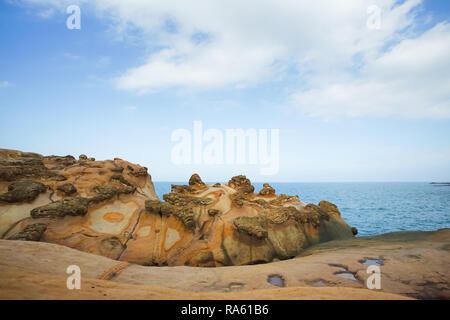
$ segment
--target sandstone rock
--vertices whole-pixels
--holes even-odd
[[[60,200],[40,207],[34,208],[30,213],[32,218],[42,218],[46,217],[51,218],[62,218],[67,215],[72,216],[84,216],[88,210],[89,200],[81,197],[76,197],[78,198]]]
[[[205,185],[204,182],[203,182],[198,174],[194,174],[190,177],[189,182],[189,184],[190,186],[201,185],[201,186]]]
[[[161,212],[161,201],[159,200],[148,200],[146,201],[145,202],[145,209],[149,212],[157,213],[160,214]]]
[[[124,170],[124,168],[120,166],[115,166],[111,168],[110,169],[110,170],[116,173],[122,173]]]
[[[173,193],[165,194],[163,197],[164,200],[169,203],[175,206],[182,207],[191,206],[189,205],[200,206],[206,206],[212,202],[212,200],[207,198],[202,198],[171,192]]]
[[[26,153],[12,150],[0,149],[0,181],[15,181],[24,178],[30,178],[53,179],[56,177],[58,179],[63,179],[54,172],[50,170],[44,164],[45,160],[43,156],[33,153]]]
[[[340,213],[336,205],[331,203],[327,201],[320,201],[319,204],[319,208],[320,208],[322,212],[326,212],[330,214],[334,214],[340,216]]]
[[[0,201],[12,203],[19,202],[26,202],[33,201],[40,193],[44,193],[47,191],[47,187],[45,184],[31,180],[25,179],[27,180],[22,180],[11,183],[8,187],[8,192],[0,195]]]
[[[47,156],[43,157],[45,163],[50,164],[52,164],[49,166],[53,169],[56,169],[61,170],[76,163],[76,159],[72,156],[70,155],[66,155],[68,156]]]
[[[196,225],[195,221],[194,220],[194,212],[192,208],[184,208],[186,209],[176,210],[172,213],[176,218],[180,220],[187,229],[191,230],[195,229]]]
[[[232,177],[228,184],[231,188],[237,189],[240,192],[244,194],[249,194],[254,192],[254,186],[252,185],[251,184],[250,180],[245,177],[247,176],[241,175],[233,177]]]
[[[132,184],[123,177],[123,175],[119,174],[115,174],[111,176],[110,181],[114,181],[114,180],[121,183],[122,184],[126,186],[133,187],[133,184]]]
[[[252,264],[294,257],[311,245],[330,240],[353,238],[352,230],[342,219],[336,205],[323,201],[317,205],[307,205],[300,201],[297,196],[275,195],[275,190],[266,184],[261,193],[255,194],[251,181],[244,176],[232,177],[227,186],[219,184],[206,185],[196,173],[191,177],[189,185],[173,185],[170,193],[164,195],[162,202],[157,197],[147,168],[121,160],[87,161],[87,157],[77,161],[70,157],[31,155],[9,150],[0,150],[0,168],[16,184],[26,175],[32,175],[42,193],[32,202],[12,204],[4,202],[0,203],[1,238],[39,238],[28,234],[37,234],[35,224],[43,224],[47,227],[40,236],[41,241],[59,244],[87,252],[123,261],[145,265],[171,266],[184,265],[205,267]],[[0,181],[0,188],[7,188],[6,182]],[[67,179],[62,185],[57,177]],[[54,194],[44,190],[56,190],[61,191]],[[18,212],[12,219],[10,212]]]
[[[85,154],[81,154],[79,157],[79,161],[84,161],[88,160],[88,158]]]
[[[195,188],[191,187],[192,186],[180,185],[173,185],[172,183],[171,188],[171,192],[178,193],[191,193],[195,192]]]
[[[265,228],[268,223],[261,217],[253,217],[241,216],[243,217],[238,217],[233,220],[233,224],[236,228],[238,232],[243,232],[251,236],[253,236],[259,239],[266,238],[268,234]]]
[[[262,188],[260,192],[258,193],[261,195],[274,195],[275,193],[275,189],[270,186],[269,184],[265,183],[263,185],[263,190]]]
[[[210,216],[215,216],[219,214],[220,214],[220,210],[214,209],[210,209],[209,208],[208,213]]]
[[[93,189],[93,190],[97,195],[90,199],[88,199],[92,202],[97,203],[104,201],[109,200],[118,196],[122,194],[128,194],[133,193],[136,189],[136,187],[128,185],[119,186],[119,187],[112,185],[96,185]]]
[[[450,298],[449,283],[449,257],[440,249],[445,243],[445,239],[429,236],[422,240],[423,235],[407,241],[403,239],[385,241],[356,239],[330,242],[317,253],[289,260],[250,266],[237,266],[225,268],[208,268],[143,266],[122,262],[49,243],[24,241],[19,242],[0,240],[0,299],[169,299],[216,299],[220,300],[247,299],[261,300],[280,299],[304,300],[313,299],[384,299],[404,299],[410,297],[429,299],[446,299]],[[382,268],[382,290],[371,290],[364,288],[363,280],[372,275],[366,273],[366,266],[359,262],[364,256],[385,257],[385,264]],[[67,274],[65,269],[75,261],[82,271],[82,283],[81,290],[67,290],[66,286]],[[336,273],[338,269],[328,265],[333,263],[345,266],[362,281],[355,281],[339,277]],[[277,275],[286,282],[286,287],[277,287],[268,282],[268,276]],[[411,254],[418,255],[418,260],[411,260]]]
[[[40,241],[41,238],[47,227],[46,224],[41,223],[37,223],[35,224],[29,225],[23,230],[17,234],[9,238],[8,240],[13,240],[32,241]]]
[[[66,195],[69,196],[75,194],[77,191],[76,187],[72,184],[71,183],[67,183],[57,187],[57,191],[58,190],[62,192]]]
[[[141,167],[136,170],[130,166],[129,168],[131,168],[129,173],[127,174],[137,177],[146,177],[148,175],[147,168],[143,167]]]

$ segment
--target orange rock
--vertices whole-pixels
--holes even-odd
[[[297,196],[275,195],[275,190],[268,185],[258,194],[254,194],[254,188],[245,176],[233,177],[228,184],[205,185],[198,174],[193,175],[186,186],[172,186],[172,191],[161,202],[157,197],[147,168],[119,159],[100,161],[81,156],[78,161],[73,157],[44,156],[12,150],[0,150],[0,199],[9,199],[8,186],[21,180],[42,187],[30,197],[17,197],[19,202],[0,202],[0,239],[31,239],[58,244],[118,260],[145,265],[182,265],[211,267],[216,266],[252,264],[290,258],[297,255],[310,245],[329,240],[353,238],[352,229],[342,220],[338,208],[329,202],[323,201],[318,205],[307,205],[300,201]],[[27,191],[26,182],[21,182],[20,187]]]

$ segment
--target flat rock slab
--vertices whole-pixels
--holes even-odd
[[[300,256],[293,259],[257,265],[210,268],[188,267],[149,267],[122,262],[53,244],[34,242],[0,240],[0,298],[87,299],[249,299],[395,299],[403,297],[426,299],[434,298],[449,299],[450,259],[448,252],[450,248],[450,228],[432,232],[399,232],[373,237],[364,237],[348,240],[333,241],[311,247]],[[381,261],[381,290],[367,290],[365,284],[368,277],[366,259]],[[77,264],[82,271],[82,290],[66,290],[66,267]],[[283,288],[269,282],[273,276],[282,280]],[[352,275],[356,280],[338,276],[344,272]]]

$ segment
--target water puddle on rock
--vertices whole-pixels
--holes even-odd
[[[349,272],[347,268],[341,265],[330,264],[328,265],[334,268],[338,268],[340,271],[334,273],[334,275],[335,275],[342,278],[354,281],[359,282],[359,281],[355,276],[353,273]]]
[[[345,279],[346,279],[354,281],[357,281],[358,283],[358,279],[356,279],[356,278],[352,273],[348,272],[339,272],[334,274],[337,276]]]
[[[268,282],[269,283],[275,286],[282,287],[286,286],[285,285],[285,282],[283,278],[279,275],[269,275],[267,280]]]
[[[375,259],[365,258],[364,260],[360,261],[359,262],[364,265],[369,266],[382,266],[383,264],[383,259]]]
[[[326,283],[320,280],[316,281],[311,284],[316,287],[326,287],[327,285]]]

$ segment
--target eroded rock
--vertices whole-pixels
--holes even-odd
[[[253,193],[254,191],[254,187],[251,183],[249,179],[247,179],[245,175],[241,175],[233,177],[232,177],[228,184],[231,188],[237,189],[240,193],[247,194]]]
[[[192,186],[198,185],[202,186],[205,185],[204,183],[198,174],[194,174],[190,177],[189,181],[189,185]]]
[[[83,216],[88,212],[89,199],[81,197],[71,198],[58,201],[39,207],[33,209],[30,213],[32,218],[62,218],[66,216]]]
[[[173,205],[178,207],[195,206],[206,206],[212,203],[213,200],[208,198],[202,198],[175,193],[164,194],[163,198],[165,201]]]
[[[137,177],[146,177],[148,174],[148,169],[145,167],[141,167],[136,170],[130,166],[129,168],[131,168],[128,174]]]
[[[220,184],[205,184],[197,174],[192,175],[187,185],[173,185],[170,193],[163,195],[163,202],[157,197],[147,168],[121,160],[91,161],[82,155],[78,161],[70,157],[31,155],[9,150],[0,150],[0,166],[12,181],[10,189],[1,196],[35,202],[18,203],[18,208],[14,208],[17,217],[0,219],[5,234],[0,235],[4,239],[33,239],[60,244],[83,251],[142,265],[195,266],[211,267],[216,266],[253,264],[294,257],[313,244],[336,239],[347,239],[353,236],[352,230],[342,219],[337,206],[324,200],[318,204],[304,204],[298,197],[281,194],[277,196],[273,188],[266,183],[260,192],[254,194],[254,188],[249,179],[242,175],[231,178],[227,186]],[[1,202],[0,207],[0,218],[11,210],[9,202]],[[31,187],[34,192],[23,192],[14,198],[12,192]],[[58,190],[47,197],[34,198],[47,190]],[[34,176],[25,185],[20,182],[27,173]],[[45,236],[39,237],[40,230],[39,223],[46,225]],[[67,180],[62,184],[56,180]],[[19,209],[27,204],[26,210]]]
[[[264,182],[263,187],[259,193],[261,195],[274,195],[275,193],[275,189],[270,186],[269,184],[265,183]]]
[[[267,225],[267,221],[261,217],[248,217],[244,216],[242,217],[238,217],[233,220],[233,224],[238,232],[242,232],[260,239],[266,238],[268,233],[265,229]]]
[[[112,199],[117,197],[122,194],[130,194],[136,191],[136,187],[127,185],[123,185],[118,187],[113,185],[109,185],[105,184],[107,185],[98,185],[93,188],[93,191],[97,194],[95,197],[88,199],[92,202],[97,203]]]
[[[208,213],[210,216],[215,216],[219,214],[220,214],[220,210],[214,209],[210,209],[209,208]]]
[[[46,185],[42,183],[31,180],[25,179],[27,180],[22,180],[11,183],[8,187],[8,192],[0,195],[0,201],[11,203],[24,202],[29,202],[34,200],[41,193],[45,193],[48,189]]]
[[[12,240],[31,241],[40,241],[43,234],[47,228],[46,224],[40,223],[35,223],[37,224],[32,224],[25,227],[26,228],[15,235],[9,238],[8,240]]]
[[[75,194],[77,191],[76,187],[72,184],[71,183],[67,183],[57,187],[57,191],[58,190],[62,192],[66,195],[69,196]]]

